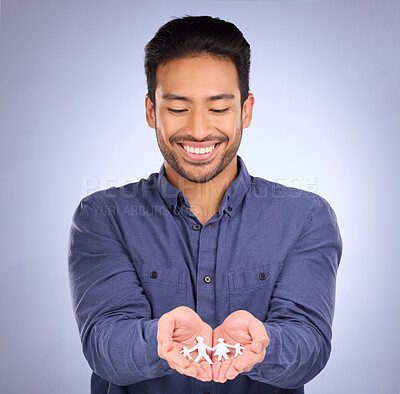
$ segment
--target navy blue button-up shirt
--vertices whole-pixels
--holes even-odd
[[[73,305],[85,356],[93,372],[91,383],[93,394],[112,393],[175,393],[178,387],[180,393],[303,393],[305,384],[322,370],[330,356],[334,308],[336,275],[342,251],[342,242],[335,214],[326,200],[314,193],[284,186],[249,174],[242,159],[238,156],[238,176],[227,189],[217,213],[204,225],[193,215],[185,195],[168,182],[163,164],[159,172],[137,182],[96,192],[82,199],[74,214],[69,240],[68,260]],[[225,383],[204,382],[179,374],[157,355],[157,323],[161,315],[181,305],[194,309],[207,324],[216,329],[230,313],[240,309],[247,310],[264,323],[270,341],[264,360],[252,369]]]

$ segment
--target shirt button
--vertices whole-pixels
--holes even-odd
[[[232,211],[232,207],[230,206],[228,206],[227,209],[228,211]]]
[[[209,276],[205,276],[204,278],[204,282],[206,283],[210,283],[211,282],[211,278]]]
[[[266,273],[263,272],[259,274],[259,279],[261,280],[265,280],[267,277]]]
[[[150,276],[153,280],[154,279],[158,277],[158,272],[154,271],[153,270],[150,274]]]
[[[197,231],[200,230],[201,226],[201,225],[197,223],[193,225],[193,229]]]

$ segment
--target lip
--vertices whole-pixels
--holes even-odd
[[[214,143],[216,144],[215,148],[210,152],[202,154],[197,154],[188,152],[183,148],[182,144],[188,145],[191,146],[195,146],[199,148],[204,147],[206,147],[215,144],[209,142],[205,143],[204,142],[202,147],[200,143],[194,144],[196,145],[192,144],[184,142],[185,143],[177,143],[178,146],[183,155],[187,158],[193,161],[199,161],[197,162],[205,161],[213,157],[221,144],[221,142]]]

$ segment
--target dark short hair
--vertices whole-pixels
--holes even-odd
[[[241,97],[241,107],[248,97],[249,91],[250,51],[250,46],[239,29],[232,23],[209,16],[186,16],[173,19],[160,27],[153,38],[146,44],[144,64],[147,81],[148,96],[155,105],[156,73],[158,66],[178,58],[187,58],[207,55],[222,59],[230,59],[235,64],[238,75],[238,81]]]

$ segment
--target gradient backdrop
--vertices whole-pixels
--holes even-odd
[[[1,238],[0,261],[0,392],[6,394],[84,394],[89,392],[90,370],[82,354],[71,304],[67,271],[67,240],[73,212],[82,197],[97,190],[138,180],[158,171],[162,162],[153,131],[146,123],[144,113],[145,77],[143,67],[143,48],[159,27],[175,16],[207,14],[231,21],[237,25],[252,46],[252,61],[250,87],[255,96],[253,124],[245,130],[239,154],[243,157],[251,174],[318,193],[329,201],[337,215],[344,244],[343,255],[338,275],[332,354],[327,366],[306,388],[308,394],[398,394],[400,364],[399,325],[399,230],[400,34],[400,2],[395,0],[250,1],[16,0],[1,0],[0,81]]]

